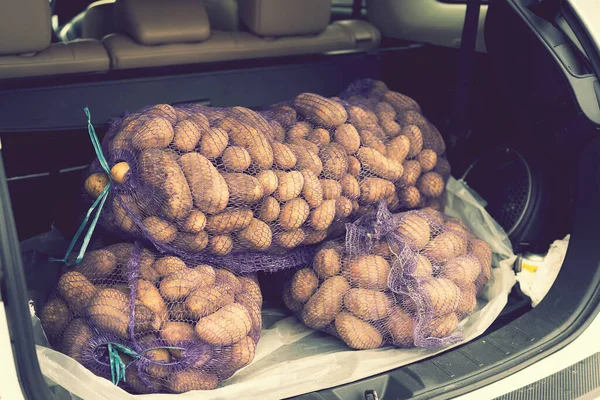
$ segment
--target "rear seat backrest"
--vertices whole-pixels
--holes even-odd
[[[88,6],[81,22],[81,38],[90,38],[100,40],[108,34],[115,32],[114,16],[115,0],[101,0],[93,3]]]
[[[109,67],[109,59],[106,51],[102,45],[96,41],[83,40],[66,43],[57,43],[51,44],[51,25],[49,0],[0,0],[0,79],[97,71],[106,71]]]
[[[239,10],[241,20],[250,31],[260,36],[285,36],[315,34],[324,30],[329,24],[331,16],[332,0],[238,0]]]

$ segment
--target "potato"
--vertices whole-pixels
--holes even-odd
[[[171,356],[168,350],[163,348],[162,348],[145,351],[142,356],[149,361],[146,365],[144,369],[146,373],[155,378],[164,378],[168,376],[170,372],[169,368],[166,364],[170,364],[171,360]]]
[[[178,122],[174,127],[174,131],[173,144],[177,150],[183,153],[192,151],[195,149],[199,142],[203,132],[198,124],[194,120],[190,118]],[[208,122],[206,119],[206,126],[202,127],[204,129],[208,128]]]
[[[192,192],[194,206],[204,213],[211,214],[215,214],[224,210],[229,200],[229,191],[227,183],[221,175],[207,158],[197,153],[188,153],[180,157],[180,163],[186,179]]]
[[[294,299],[291,294],[291,288],[289,284],[284,286],[282,293],[282,298],[285,305],[288,309],[295,313],[299,313],[302,309],[304,304]]]
[[[372,254],[380,256],[384,258],[389,258],[392,254],[390,246],[386,240],[379,240],[373,244],[373,250]]]
[[[168,346],[177,347],[183,347],[191,341],[199,340],[195,332],[193,326],[185,322],[180,322],[168,321],[163,326],[159,334],[161,338],[165,341]],[[178,349],[169,349],[169,352],[177,359],[182,359],[182,350]]]
[[[304,179],[304,182],[302,190],[302,195],[310,207],[318,207],[322,203],[323,199],[323,190],[320,182],[318,178],[311,170],[306,169],[301,171]]]
[[[403,174],[403,168],[402,164],[387,158],[376,150],[362,146],[357,153],[357,157],[361,164],[364,168],[383,178],[393,181],[398,180]]]
[[[303,229],[298,228],[291,230],[277,233],[274,237],[275,243],[281,247],[286,248],[293,248],[299,245],[303,242],[305,238],[305,234]]]
[[[461,292],[458,286],[448,279],[442,278],[434,278],[422,282],[420,286],[423,297],[431,304],[432,310],[436,316],[447,314],[456,311],[460,302]]]
[[[131,366],[127,367],[125,371],[125,379],[127,387],[134,393],[139,394],[147,394],[158,393],[163,387],[163,383],[158,379],[151,376],[146,376],[146,381],[142,381],[138,374],[137,367]]]
[[[315,329],[322,329],[331,323],[342,310],[343,297],[350,288],[350,286],[344,277],[340,276],[334,276],[325,280],[317,291],[308,301],[302,310],[301,315],[301,320],[309,327]]]
[[[398,195],[396,188],[391,194],[384,199],[387,205],[389,211],[394,212],[399,210],[401,205],[400,199]]]
[[[137,233],[139,229],[136,222],[133,218],[142,219],[142,214],[140,210],[140,206],[144,206],[148,199],[135,198],[132,196],[125,194],[121,194],[118,196],[114,196],[111,203],[112,209],[112,221],[117,228],[126,232]],[[143,213],[154,214],[159,213],[157,199],[153,199],[152,210],[146,209]]]
[[[440,272],[440,276],[448,279],[455,283],[458,287],[463,288],[475,282],[481,271],[481,266],[476,258],[472,256],[461,256],[449,260],[442,268]]]
[[[319,153],[319,156],[322,162],[323,168],[322,174],[327,178],[340,179],[345,174],[348,168],[348,163],[345,149],[337,143],[332,143],[322,147]]]
[[[233,240],[231,236],[227,235],[216,235],[209,239],[208,247],[211,252],[216,255],[221,256],[228,254],[232,251],[233,247]]]
[[[280,205],[275,198],[269,196],[264,199],[259,208],[258,213],[258,218],[266,222],[272,222],[276,220],[279,216],[280,212]]]
[[[176,237],[173,242],[174,246],[184,251],[188,252],[197,253],[202,251],[208,246],[209,238],[207,232],[200,232],[196,234],[184,233],[179,233]]]
[[[264,130],[268,129],[269,127],[268,123],[261,114],[251,109],[239,106],[235,106],[228,109],[228,114],[232,116],[242,124],[245,125],[250,125],[259,129]]]
[[[297,112],[315,124],[327,127],[334,127],[342,124],[347,121],[348,116],[346,111],[342,105],[334,101],[318,95],[310,93],[303,93],[294,98],[293,105]]]
[[[312,227],[316,230],[324,230],[328,228],[331,224],[335,216],[336,210],[336,200],[334,199],[325,200],[310,213],[310,223]]]
[[[138,158],[138,170],[142,181],[154,188],[165,196],[165,202],[162,206],[162,212],[167,219],[177,219],[184,218],[191,211],[192,205],[192,195],[191,191],[194,187],[186,181],[186,176],[177,162],[175,158],[175,153],[158,149],[149,149],[142,152]]]
[[[149,108],[146,113],[167,119],[169,123],[173,125],[177,123],[179,115],[186,113],[183,110],[174,108],[174,107],[168,104],[158,104]]]
[[[388,137],[392,138],[396,137],[401,134],[401,125],[399,125],[396,121],[389,119],[383,119],[380,121],[380,125],[385,133]]]
[[[64,330],[61,339],[60,348],[62,352],[80,363],[86,363],[83,355],[84,349],[88,348],[94,336],[92,329],[83,318],[76,318],[71,321]]]
[[[372,290],[355,288],[349,290],[344,297],[344,305],[346,309],[356,317],[366,321],[373,321],[380,320],[388,316],[392,309],[393,304],[390,298],[383,292]]]
[[[232,146],[227,148],[226,148],[222,155],[222,161],[226,169],[231,171],[240,172],[244,171],[249,168],[251,163],[251,159],[249,154],[245,148],[238,146]]]
[[[136,295],[136,299],[153,312],[155,316],[155,325],[159,327],[165,322],[168,316],[168,310],[166,304],[159,291],[153,283],[146,280],[141,279],[137,281]]]
[[[185,270],[177,271],[165,277],[161,282],[159,288],[160,294],[168,301],[178,301],[183,299],[191,293],[194,289],[201,287],[209,287],[215,283],[216,275],[213,267],[206,265],[201,265],[194,268],[189,268]]]
[[[274,193],[278,186],[278,178],[274,171],[269,170],[260,172],[256,176],[256,178],[260,183],[263,188],[264,195],[266,196],[270,195]]]
[[[388,180],[380,178],[372,177],[363,179],[360,183],[360,189],[361,193],[360,198],[361,201],[367,203],[376,203],[383,200],[387,197],[392,194],[395,189],[394,184]]]
[[[347,217],[352,213],[353,209],[352,201],[346,197],[342,196],[335,200],[335,212],[334,219],[341,219]]]
[[[319,146],[318,146],[310,141],[307,140],[302,138],[290,138],[287,143],[303,147],[307,149],[311,152],[315,154],[319,154]]]
[[[307,137],[310,132],[312,131],[312,127],[310,123],[305,121],[300,121],[302,122],[297,122],[292,125],[288,130],[287,135],[287,140],[298,138],[303,138]]]
[[[238,232],[237,236],[240,243],[250,249],[257,250],[263,250],[269,247],[272,242],[272,232],[269,226],[264,222],[258,219],[253,218],[249,225],[245,228]]]
[[[173,303],[169,303],[168,306],[169,313],[168,316],[170,321],[184,321],[195,322],[186,307],[184,302],[177,302]]]
[[[200,339],[212,345],[230,345],[240,341],[250,332],[252,325],[251,317],[245,307],[237,303],[233,303],[225,306],[214,313],[200,319],[196,325],[195,330]]]
[[[482,270],[491,266],[492,260],[492,252],[491,248],[488,243],[482,240],[478,239],[470,239],[468,243],[469,247],[469,254],[477,258],[481,266]]]
[[[218,286],[226,286],[230,287],[235,295],[241,293],[242,289],[242,285],[238,278],[231,272],[227,270],[222,269],[218,269],[215,271],[216,275],[216,279],[215,284]]]
[[[67,305],[62,299],[54,298],[47,302],[42,310],[40,317],[43,329],[47,336],[51,338],[60,335],[62,332],[72,319],[72,315]]]
[[[447,261],[467,253],[467,241],[459,235],[451,231],[447,231],[440,234],[436,237],[432,239],[430,243],[424,249],[423,254],[435,264],[442,264]]]
[[[231,142],[236,145],[244,147],[250,155],[253,163],[261,170],[265,170],[271,168],[273,164],[273,150],[266,136],[259,129],[230,118],[226,118],[221,121],[220,126],[228,132]]]
[[[361,145],[360,135],[354,126],[350,124],[343,124],[338,127],[335,131],[334,136],[334,141],[342,146],[349,155],[354,153],[358,150]]]
[[[162,243],[169,243],[173,241],[176,237],[177,233],[177,227],[173,224],[156,216],[152,216],[145,218],[142,222],[148,236],[150,236],[154,241]]]
[[[487,284],[491,278],[492,271],[491,270],[491,266],[484,266],[486,267],[482,267],[482,269],[479,275],[475,281],[476,292],[479,294],[482,290]]]
[[[322,162],[317,153],[314,152],[309,149],[299,145],[295,144],[288,144],[288,146],[293,152],[297,159],[297,163],[296,167],[298,170],[309,169],[317,175],[321,174],[323,167]]]
[[[296,273],[292,279],[290,289],[292,298],[297,301],[304,303],[308,301],[312,295],[316,292],[318,285],[318,281],[317,277],[313,271],[309,268],[304,268],[296,272]]]
[[[451,230],[457,233],[464,238],[467,238],[468,240],[475,239],[475,237],[466,224],[462,221],[456,218],[452,217],[446,216],[446,220],[443,225],[446,230]]]
[[[373,113],[363,108],[356,105],[352,105],[347,108],[350,123],[357,127],[358,129],[363,130],[373,130],[379,127],[378,122],[379,122],[377,116]]]
[[[129,298],[121,292],[115,289],[99,289],[86,308],[86,315],[96,328],[124,339],[129,337],[128,333],[129,315],[130,311],[129,302]],[[138,313],[138,307],[136,307],[136,317]]]
[[[102,172],[92,174],[85,180],[84,187],[87,193],[94,198],[97,198],[103,191],[108,184],[109,180],[107,174]]]
[[[393,341],[394,345],[402,347],[412,347],[414,343],[413,334],[414,336],[414,322],[411,316],[403,309],[399,307],[395,307],[392,311],[386,323],[386,327]]]
[[[306,220],[308,218],[310,211],[309,205],[304,199],[297,197],[285,203],[281,207],[281,211],[278,219],[278,223],[281,228],[287,231],[299,228]]]
[[[81,273],[74,271],[68,271],[60,277],[57,285],[58,291],[61,296],[65,301],[73,312],[80,315],[83,315],[85,309],[95,295],[97,291],[96,287]]]
[[[361,165],[357,158],[353,156],[348,156],[347,160],[348,162],[348,173],[356,178],[360,175],[361,171]]]
[[[313,143],[320,147],[321,147],[330,143],[331,139],[329,132],[325,129],[321,128],[318,128],[313,130],[308,134],[307,139],[308,140]]]
[[[378,102],[375,107],[375,111],[377,115],[381,114],[386,116],[382,119],[394,119],[396,115],[396,112],[394,108],[388,103],[384,101],[380,102]]]
[[[398,181],[398,185],[409,186],[415,186],[421,174],[421,167],[419,162],[415,160],[407,160],[402,163],[404,171],[402,176]]]
[[[428,222],[432,229],[433,230],[440,230],[444,224],[444,215],[439,211],[429,207],[427,207],[418,211],[418,214],[425,218]]]
[[[424,334],[427,336],[441,338],[449,336],[458,326],[458,318],[456,313],[451,313],[435,318],[424,328]]]
[[[415,213],[410,213],[403,216],[397,230],[407,241],[410,246],[414,249],[419,250],[423,249],[429,242],[431,234],[428,222],[421,216]]]
[[[341,339],[350,347],[356,349],[374,349],[380,347],[383,342],[383,338],[380,332],[374,327],[368,323],[357,318],[350,313],[342,312],[335,317],[335,328]]]
[[[106,278],[114,272],[117,266],[117,260],[114,254],[106,249],[96,250],[86,253],[80,263],[76,267],[76,271],[80,272],[87,278],[91,280],[97,279],[101,280]]]
[[[388,277],[391,269],[389,263],[382,257],[370,254],[344,259],[343,274],[354,287],[378,290],[387,290]]]
[[[420,107],[416,101],[409,97],[405,95],[392,91],[388,91],[383,94],[382,100],[390,104],[399,114],[405,112],[409,110],[414,110],[418,112],[420,111]]]
[[[174,393],[182,393],[194,390],[212,390],[216,388],[219,382],[218,376],[215,374],[209,373],[194,369],[188,369],[175,372],[169,376],[167,384],[170,391]]]
[[[196,319],[206,316],[215,312],[225,306],[234,303],[234,289],[227,285],[217,285],[216,286],[202,287],[193,291],[185,300],[185,304],[191,316]]]
[[[290,169],[296,167],[297,160],[295,155],[286,144],[275,142],[270,143],[272,146],[275,166],[282,169]]]
[[[408,209],[415,208],[419,204],[421,199],[421,195],[418,189],[414,186],[406,186],[397,190],[400,205]]]
[[[243,276],[239,276],[238,279],[242,287],[242,293],[248,293],[253,300],[259,305],[262,304],[262,295],[260,287],[255,277]]]
[[[387,154],[389,158],[397,162],[403,163],[408,155],[410,148],[410,141],[407,136],[401,135],[392,139],[387,146]]]
[[[367,130],[362,130],[360,133],[361,146],[372,148],[380,153],[385,156],[387,155],[387,149],[385,143],[376,135],[372,132]],[[390,159],[392,156],[390,153]]]
[[[305,236],[304,240],[301,244],[306,245],[315,244],[321,242],[327,237],[328,231],[326,230],[322,231],[318,231],[310,229],[303,229]]]
[[[293,171],[289,172],[281,173],[278,178],[279,182],[277,189],[274,194],[274,196],[278,201],[285,202],[293,199],[299,196],[303,188],[304,184],[304,178],[303,174],[299,171]]]
[[[203,135],[200,141],[200,149],[199,153],[208,159],[214,159],[221,156],[224,152],[229,142],[229,136],[227,131],[218,127],[214,127],[207,130]]]
[[[415,157],[421,166],[422,171],[427,172],[433,170],[436,165],[437,161],[437,154],[432,150],[428,149],[424,149]]]
[[[323,191],[323,200],[337,199],[341,196],[342,190],[341,184],[337,181],[332,179],[320,179],[320,183]]]
[[[226,370],[238,370],[251,363],[254,358],[256,345],[252,338],[247,335],[245,338],[226,349],[224,349],[224,353],[223,359],[225,360]]]
[[[271,128],[271,135],[270,139],[282,143],[285,141],[286,132],[282,125],[278,122],[274,120],[269,122],[269,124]]]
[[[251,293],[245,292],[236,295],[236,303],[237,303],[245,307],[249,314],[251,319],[251,329],[248,335],[257,341],[260,336],[262,327],[262,318],[261,311],[262,303],[256,299]]]
[[[242,173],[223,173],[222,175],[229,189],[229,200],[234,203],[251,204],[261,199],[264,195],[264,191],[262,186],[258,179],[250,175]]]
[[[416,156],[420,153],[423,148],[423,138],[422,133],[418,126],[414,125],[406,125],[401,130],[400,134],[406,136],[409,140],[410,144],[410,148],[408,153],[408,157],[411,158]]]
[[[415,254],[415,259],[416,265],[413,274],[414,277],[422,279],[431,278],[433,269],[431,262],[427,258],[420,254]]]
[[[459,318],[461,318],[473,312],[477,306],[477,302],[476,295],[477,291],[474,284],[469,284],[462,288],[461,289],[461,295],[458,307],[456,311]]]
[[[208,217],[206,227],[207,232],[214,234],[225,234],[237,231],[248,226],[253,217],[252,211],[248,208],[241,208],[237,209],[229,209],[219,214],[213,215]]]
[[[313,262],[313,268],[315,272],[320,279],[325,280],[335,275],[340,274],[341,270],[341,256],[339,252],[334,248],[321,248],[315,255]]]
[[[154,148],[164,148],[168,146],[173,139],[174,135],[173,127],[167,119],[159,117],[145,117],[138,121],[139,124],[137,128],[132,134],[130,138],[130,143],[135,150],[142,150]]]
[[[271,117],[281,124],[283,128],[288,129],[294,124],[296,123],[297,119],[297,115],[295,110],[291,107],[282,105],[278,105],[271,108],[268,112],[270,117]]]
[[[443,157],[437,157],[437,162],[435,167],[434,168],[434,172],[436,172],[441,175],[444,179],[445,181],[448,180],[451,175],[451,167],[447,159]]]
[[[360,187],[358,182],[356,178],[350,174],[346,174],[341,178],[340,182],[342,190],[342,194],[346,197],[353,200],[360,198]]]
[[[157,273],[161,278],[169,275],[174,272],[185,270],[188,269],[186,265],[180,258],[173,256],[167,256],[159,259],[155,261],[152,267]]]
[[[184,220],[180,227],[182,231],[190,233],[198,233],[204,230],[207,220],[205,214],[198,210],[192,210],[188,216]]]
[[[416,185],[419,190],[424,196],[431,197],[439,197],[442,193],[445,187],[445,183],[441,175],[440,175],[435,172],[426,172],[419,178]]]

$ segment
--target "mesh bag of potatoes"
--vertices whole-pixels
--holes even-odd
[[[106,378],[132,393],[180,393],[192,390],[210,390],[252,361],[261,330],[262,295],[255,275],[236,275],[224,269],[218,269],[206,264],[186,264],[176,256],[158,256],[138,244],[120,243],[86,253],[81,263],[61,276],[54,291],[41,312],[40,319],[46,335],[53,348],[69,356],[99,376]]]
[[[345,238],[324,243],[317,252],[312,264],[298,270],[285,285],[283,299],[287,306],[310,328],[322,330],[340,338],[350,347],[356,349],[372,349],[384,346],[435,348],[461,339],[456,331],[459,322],[476,308],[477,296],[490,279],[492,256],[491,248],[485,241],[476,238],[463,222],[430,208],[393,214],[388,211],[385,204],[381,204],[376,213],[364,216],[353,224],[348,224]]]
[[[201,262],[212,262],[236,266],[242,273],[306,264],[314,255],[306,247],[320,242],[333,232],[343,232],[344,224],[371,210],[384,199],[394,211],[429,206],[441,209],[445,182],[450,172],[448,163],[443,156],[445,146],[440,134],[422,115],[415,101],[403,95],[388,90],[382,82],[368,80],[354,83],[340,98],[327,98],[311,93],[300,94],[291,102],[274,105],[260,112],[241,107],[217,108],[194,105],[175,107],[165,104],[148,107],[113,122],[101,148],[107,163],[94,162],[84,188],[93,198],[103,194],[110,185],[102,220],[109,229],[136,239],[147,239],[162,252]]]

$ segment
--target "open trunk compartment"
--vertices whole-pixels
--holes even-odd
[[[591,69],[571,52],[551,53],[540,33],[543,20],[527,11],[528,1],[491,5],[486,26],[487,55],[477,55],[471,112],[472,138],[461,152],[461,159],[449,155],[454,177],[460,177],[479,154],[499,146],[516,148],[534,162],[544,188],[538,209],[527,218],[515,251],[547,249],[549,242],[571,232],[570,248],[560,273],[546,299],[536,309],[515,289],[503,313],[481,338],[436,356],[386,373],[342,386],[297,397],[305,399],[334,399],[361,398],[368,389],[401,398],[452,397],[494,381],[519,370],[567,344],[581,332],[597,312],[600,251],[598,245],[600,220],[600,189],[595,183],[600,181],[600,141],[596,125],[582,111],[582,102],[598,99],[582,100],[572,79],[565,78],[565,56],[572,66],[579,63],[573,79],[592,79]],[[7,306],[12,338],[25,338],[14,343],[23,388],[35,399],[45,396],[27,317],[26,292],[18,289],[24,283],[37,296],[35,308],[40,309],[45,293],[57,280],[49,275],[24,276],[21,267],[13,225],[13,215],[19,241],[48,230],[53,223],[69,238],[76,230],[82,210],[78,202],[84,169],[94,155],[85,131],[84,106],[92,108],[100,136],[104,134],[109,118],[154,102],[174,103],[195,102],[217,106],[245,105],[252,108],[281,101],[305,90],[332,97],[354,79],[369,77],[385,81],[389,87],[417,99],[429,119],[442,131],[452,103],[458,51],[385,39],[382,48],[370,54],[347,54],[266,60],[243,64],[232,62],[177,70],[177,75],[166,69],[144,70],[144,78],[111,73],[95,82],[86,82],[84,77],[74,77],[40,87],[39,82],[0,89],[0,134],[6,179],[0,173],[4,228],[0,233],[3,300]]]

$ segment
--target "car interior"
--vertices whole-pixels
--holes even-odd
[[[568,252],[558,278],[542,303],[534,308],[516,285],[503,312],[482,337],[433,357],[352,383],[296,397],[300,399],[361,399],[366,390],[375,390],[381,398],[410,398],[453,397],[496,381],[567,345],[584,329],[596,313],[600,299],[598,265],[600,258],[599,178],[600,70],[591,42],[567,3],[535,0],[478,0],[472,51],[463,43],[467,0],[98,0],[5,0],[0,3],[0,200],[4,227],[0,232],[0,295],[5,305],[22,389],[30,399],[52,398],[37,364],[27,302],[32,299],[36,308],[41,307],[58,277],[53,270],[33,274],[23,270],[18,243],[56,227],[67,239],[73,236],[87,208],[82,199],[86,167],[95,157],[88,135],[84,107],[90,108],[100,140],[112,119],[150,104],[164,103],[174,105],[192,103],[219,107],[240,106],[256,109],[308,92],[334,96],[359,77],[382,80],[392,89],[415,99],[446,140],[453,178],[465,180],[485,201],[487,210],[507,232],[516,255],[545,252],[553,241],[571,235]],[[281,305],[281,298],[265,289],[265,305]],[[469,55],[473,60],[467,84],[461,78]],[[273,276],[263,276],[266,288]]]

